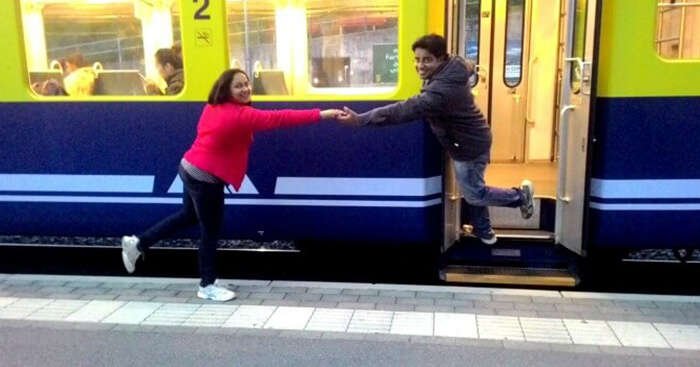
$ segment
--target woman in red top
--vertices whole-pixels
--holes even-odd
[[[201,231],[201,240],[199,248],[199,263],[201,280],[197,296],[204,299],[226,301],[235,298],[234,292],[216,284],[215,255],[224,213],[224,186],[228,183],[239,189],[246,172],[249,150],[255,132],[318,122],[322,119],[332,119],[341,114],[340,110],[285,110],[269,111],[253,109],[250,100],[252,91],[247,74],[239,69],[231,69],[222,73],[212,88],[209,97],[198,123],[196,139],[181,161],[179,168],[179,175],[183,183],[183,208],[176,213],[164,219],[138,236],[123,236],[122,241],[122,259],[128,272],[133,273],[137,260],[152,244],[174,232],[199,223]]]

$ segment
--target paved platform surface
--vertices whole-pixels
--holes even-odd
[[[429,286],[377,284],[301,282],[266,280],[219,280],[237,292],[238,298],[232,302],[218,303],[195,298],[196,279],[0,274],[0,327],[45,328],[188,333],[193,334],[269,335],[288,336],[310,339],[335,339],[406,342],[572,352],[700,358],[700,297],[688,296],[595,293],[452,286]]]

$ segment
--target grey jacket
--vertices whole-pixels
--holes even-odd
[[[183,89],[184,83],[184,74],[182,69],[176,69],[174,73],[166,80],[167,86],[165,93],[167,95],[175,95],[179,93]]]
[[[475,72],[464,59],[458,56],[449,58],[429,79],[425,80],[421,93],[404,101],[400,101],[386,106],[380,107],[358,115],[360,125],[388,125],[412,121],[423,118],[429,122],[432,130],[441,144],[453,159],[461,161],[471,160],[484,153],[489,151],[492,138],[490,128],[474,101],[473,96],[468,85],[469,77]]]

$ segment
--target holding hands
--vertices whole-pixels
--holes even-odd
[[[337,118],[338,121],[343,124],[351,126],[358,126],[359,123],[358,114],[354,111],[347,107],[344,107],[343,111],[342,112]]]
[[[328,110],[323,110],[320,112],[321,116],[321,119],[338,119],[341,114],[345,113],[341,110],[337,109],[326,109]]]
[[[343,110],[335,109],[321,110],[321,119],[334,119],[338,121],[343,124],[351,126],[357,126],[359,122],[357,117],[357,113],[345,106]]]

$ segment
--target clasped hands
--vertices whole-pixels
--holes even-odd
[[[354,111],[347,107],[345,107],[341,110],[339,109],[330,109],[321,111],[321,119],[334,119],[341,123],[345,125],[354,126],[358,126],[359,122],[358,114]]]

